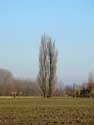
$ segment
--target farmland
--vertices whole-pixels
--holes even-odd
[[[65,98],[61,97],[45,98],[45,99],[42,97],[18,97],[15,99],[12,97],[0,97],[0,125],[94,125],[94,99],[90,98]]]

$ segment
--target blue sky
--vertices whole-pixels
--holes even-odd
[[[80,84],[83,82],[87,81],[89,72],[93,72],[94,74],[94,1],[92,0],[38,0],[1,0],[0,3],[0,68],[4,68],[9,70],[13,73],[15,77],[35,79],[37,77],[38,71],[38,60],[40,41],[41,36],[44,32],[52,37],[56,42],[56,46],[58,50],[59,55],[58,58],[58,68],[57,73],[58,79],[63,81],[65,84],[69,84],[76,83]]]

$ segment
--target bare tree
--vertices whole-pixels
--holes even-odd
[[[89,75],[88,84],[88,88],[90,92],[90,96],[91,98],[94,94],[93,90],[94,88],[94,84],[92,72],[90,72]]]
[[[39,78],[40,87],[42,91],[42,94],[45,98],[45,96],[49,96],[49,97],[53,95],[53,91],[55,87],[56,79],[56,68],[57,56],[57,52],[55,48],[55,43],[48,37],[44,35],[46,34],[44,34],[41,39],[41,45],[40,49],[39,62],[40,64],[39,69],[40,67],[39,71],[39,75],[38,80]]]
[[[11,86],[13,82],[13,76],[11,72],[5,69],[0,69],[0,95],[4,95],[2,96],[7,95],[9,95],[10,94]]]
[[[49,88],[48,95],[49,97],[53,95],[55,90],[56,76],[56,70],[57,66],[56,68],[57,60],[57,51],[55,47],[55,42],[53,42],[51,38],[49,38],[48,45],[48,50],[49,64]]]
[[[39,68],[40,68],[39,71],[39,77],[38,77],[41,90],[42,90],[42,94],[44,97],[47,96],[47,91],[48,77],[47,79],[48,75],[47,71],[48,73],[48,67],[47,69],[48,65],[47,55],[48,56],[47,52],[48,54],[47,49],[47,44],[45,34],[43,37],[42,35],[41,42],[40,50],[39,61],[39,65],[40,63]]]

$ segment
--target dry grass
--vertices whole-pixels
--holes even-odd
[[[21,97],[14,99],[11,97],[4,97],[0,98],[0,125],[94,125],[94,99],[86,98],[87,99],[83,98],[71,98],[55,97],[47,99],[45,99],[41,97]]]

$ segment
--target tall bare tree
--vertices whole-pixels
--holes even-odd
[[[48,95],[49,97],[53,95],[55,90],[56,76],[56,71],[57,65],[56,67],[57,61],[57,51],[55,47],[55,41],[54,43],[50,37],[47,44],[48,46],[48,55],[49,59],[48,57],[49,61],[49,88]]]
[[[40,67],[38,68],[40,68],[39,71],[39,79],[40,87],[42,91],[43,96],[46,97],[44,96],[49,96],[49,97],[53,95],[53,91],[55,87],[56,79],[56,68],[57,56],[57,52],[55,48],[55,44],[52,40],[52,39],[44,35],[43,35],[41,39],[40,53],[39,58]]]
[[[90,72],[89,75],[88,84],[88,88],[90,92],[90,97],[94,96],[94,84],[92,72]]]
[[[38,79],[39,77],[39,82],[41,90],[42,90],[42,94],[44,97],[47,96],[47,81],[48,83],[47,78],[48,77],[47,74],[48,74],[47,71],[48,70],[47,65],[48,64],[47,59],[47,45],[45,36],[46,35],[42,36],[41,41],[40,51],[39,60],[39,65],[40,63],[39,68],[40,68],[39,71],[39,75]]]

